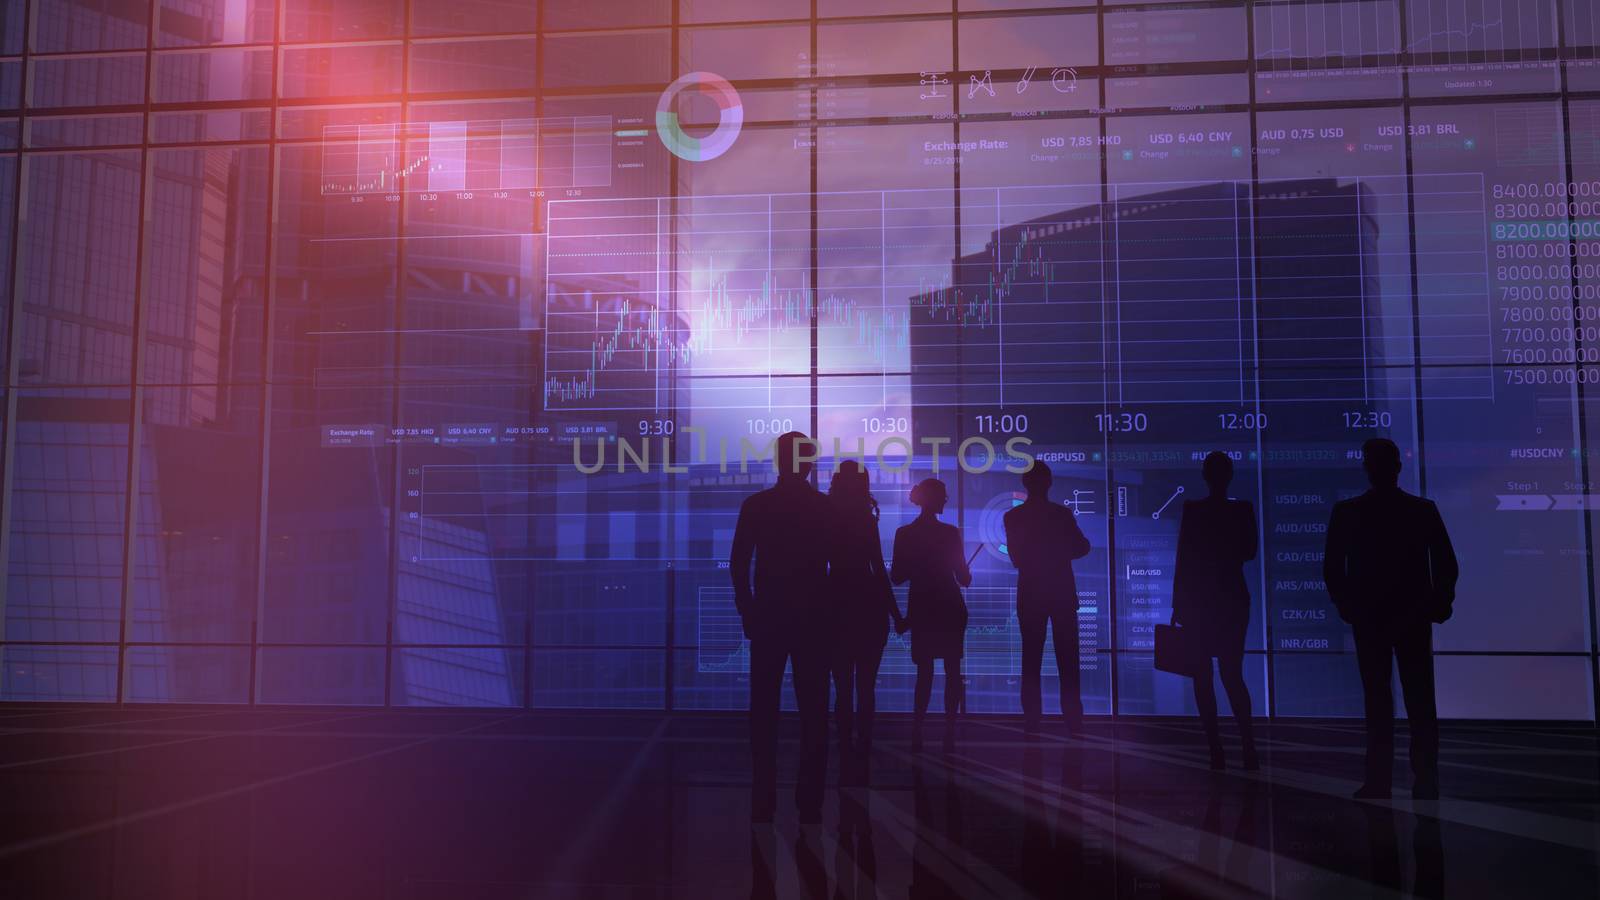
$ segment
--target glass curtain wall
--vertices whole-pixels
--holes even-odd
[[[0,512],[0,701],[742,709],[748,661],[725,566],[738,503],[771,477],[716,464],[792,428],[817,435],[826,456],[866,448],[887,552],[916,479],[944,477],[975,568],[966,669],[973,712],[1016,712],[1021,647],[1001,517],[1019,497],[1002,448],[1017,437],[1056,470],[1056,498],[1073,507],[1094,548],[1078,565],[1081,690],[1091,713],[1192,714],[1187,683],[1152,669],[1152,626],[1168,619],[1178,513],[1208,450],[1228,451],[1260,522],[1246,672],[1259,714],[1353,717],[1361,707],[1352,643],[1320,580],[1327,507],[1361,490],[1360,442],[1388,435],[1405,451],[1404,486],[1438,501],[1464,564],[1455,617],[1435,631],[1443,715],[1592,721],[1597,680],[1591,428],[1600,361],[1600,21],[1586,0],[1223,0],[1177,3],[1004,0],[452,0],[8,0],[0,4],[0,239],[4,465]],[[619,453],[623,438],[685,464],[578,472],[571,445]],[[878,685],[883,709],[908,709],[912,668],[906,645],[892,638]],[[710,139],[736,110],[743,123],[726,149]]]

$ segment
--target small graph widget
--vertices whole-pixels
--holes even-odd
[[[324,196],[426,192],[502,191],[609,186],[611,182],[613,121],[610,116],[451,121],[328,127],[324,129],[321,192]]]

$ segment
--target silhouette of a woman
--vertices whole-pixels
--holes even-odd
[[[835,652],[832,667],[836,696],[836,713],[842,759],[853,755],[863,763],[870,751],[875,713],[875,683],[892,619],[898,627],[901,620],[883,558],[878,526],[879,508],[870,491],[869,475],[855,460],[845,460],[832,477],[828,493],[834,509],[834,550],[828,579],[836,631]]]
[[[1204,671],[1196,673],[1193,682],[1195,701],[1209,745],[1211,769],[1224,769],[1224,755],[1219,733],[1217,702],[1211,674],[1211,658],[1217,659],[1217,669],[1241,732],[1244,769],[1259,769],[1251,722],[1251,700],[1241,671],[1250,611],[1250,598],[1242,567],[1257,554],[1257,530],[1253,507],[1246,501],[1230,499],[1226,494],[1234,473],[1232,460],[1224,453],[1212,452],[1204,459],[1202,473],[1209,489],[1209,497],[1183,503],[1173,587],[1173,620],[1206,658]]]
[[[896,584],[910,583],[906,623],[912,633],[912,655],[917,668],[914,696],[913,750],[921,748],[922,724],[930,703],[935,659],[944,660],[946,728],[944,742],[947,749],[953,745],[955,720],[963,698],[961,666],[968,612],[960,589],[970,585],[972,578],[964,557],[960,530],[937,519],[948,501],[946,485],[932,477],[919,482],[910,492],[910,501],[921,509],[917,519],[896,531],[890,579]]]

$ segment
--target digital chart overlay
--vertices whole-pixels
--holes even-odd
[[[549,410],[626,410],[652,407],[666,382],[694,377],[697,408],[761,407],[772,377],[809,372],[811,321],[817,319],[820,371],[908,378],[924,403],[1069,404],[1369,400],[1386,394],[1384,369],[1412,364],[1415,328],[1427,360],[1486,367],[1493,351],[1483,180],[1479,174],[1420,174],[1413,176],[1410,209],[1405,175],[1267,182],[1231,181],[961,189],[959,205],[966,255],[957,255],[952,240],[956,210],[949,190],[899,190],[816,194],[817,268],[810,261],[811,195],[787,194],[556,201],[549,204],[544,405]],[[1492,388],[1486,370],[1443,373],[1422,387],[1432,397],[1487,398]],[[1409,237],[1409,216],[1430,226]]]
[[[321,193],[326,196],[424,192],[502,191],[607,186],[611,183],[613,120],[610,116],[568,117],[425,122],[401,124],[329,126],[324,129]]]
[[[744,118],[744,110],[737,91],[726,79],[708,72],[692,72],[677,78],[661,95],[655,114],[658,135],[666,148],[677,157],[692,162],[708,161],[720,157],[730,149],[740,133]],[[699,89],[711,97],[718,109],[718,124],[709,135],[698,138],[691,136],[684,130],[678,114],[672,108],[677,97],[688,89]]]
[[[963,674],[968,675],[1020,676],[1022,643],[1017,619],[1014,587],[970,587],[963,591],[969,615],[964,645]],[[697,671],[702,674],[747,674],[749,670],[749,642],[744,637],[741,621],[733,602],[733,588],[700,587],[697,597]],[[879,673],[883,676],[910,676],[917,672],[908,650],[915,637],[914,631],[906,636],[891,633]],[[1081,669],[1092,672],[1097,666],[1096,606],[1080,606],[1078,613]],[[1057,673],[1053,653],[1045,654],[1044,674],[1051,677]]]

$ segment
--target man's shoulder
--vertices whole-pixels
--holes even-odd
[[[1442,518],[1439,514],[1437,504],[1431,499],[1417,495],[1407,495],[1407,503],[1411,517],[1420,525],[1425,525],[1433,519]]]
[[[748,509],[757,508],[770,503],[775,492],[774,488],[768,487],[748,495],[741,503],[741,509]]]
[[[1072,516],[1071,510],[1064,505],[1051,501],[1028,500],[1014,506],[1004,513],[1003,522],[1023,522],[1031,520],[1049,520]]]
[[[779,511],[785,515],[831,515],[834,509],[826,495],[807,485],[800,487],[788,485],[770,487],[759,492],[747,499],[746,504],[754,504],[759,508]]]
[[[1372,500],[1369,492],[1358,495],[1334,502],[1332,509],[1334,513],[1359,511],[1367,506]]]
[[[1182,501],[1181,511],[1185,515],[1189,515],[1192,511],[1197,519],[1208,515],[1213,516],[1223,516],[1254,510],[1250,501],[1236,498],[1227,498],[1220,502],[1212,498],[1201,498],[1189,499]]]
[[[790,501],[785,492],[773,485],[753,493],[746,497],[740,507],[741,514],[747,513],[759,515],[781,508]]]
[[[1360,516],[1428,515],[1437,510],[1436,504],[1430,499],[1401,490],[1381,492],[1370,490],[1359,495],[1336,502],[1333,507],[1333,513]]]
[[[807,516],[818,519],[827,519],[832,518],[836,515],[837,509],[826,494],[808,486],[804,489],[797,491],[792,499],[796,510]]]

